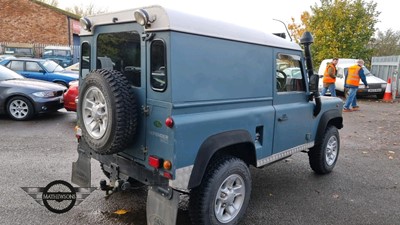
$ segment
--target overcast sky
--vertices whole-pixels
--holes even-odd
[[[110,12],[155,4],[159,4],[178,9],[182,9],[188,12],[195,14],[205,15],[217,19],[248,26],[257,27],[268,32],[277,32],[285,29],[282,24],[273,20],[274,19],[280,20],[287,24],[291,21],[291,17],[294,17],[298,24],[300,21],[300,15],[305,11],[311,11],[309,7],[321,2],[318,0],[277,0],[272,3],[260,0],[233,1],[231,0],[207,0],[193,1],[171,0],[104,0],[58,0],[59,4],[59,8],[65,9],[67,7],[79,6],[83,8],[87,7],[91,2],[97,10],[101,9]],[[377,24],[377,28],[383,32],[390,28],[395,31],[400,30],[396,17],[397,17],[399,9],[393,6],[393,1],[387,0],[374,0],[378,3],[377,10],[381,12],[379,19],[381,22]]]

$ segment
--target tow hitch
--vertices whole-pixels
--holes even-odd
[[[115,181],[115,185],[113,186],[107,184],[106,180],[102,179],[100,182],[100,189],[106,192],[106,195],[109,196],[114,193],[120,191],[124,191],[132,189],[131,184],[127,181],[123,180],[119,180]]]

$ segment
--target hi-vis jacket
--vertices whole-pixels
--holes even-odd
[[[325,70],[323,79],[323,83],[335,83],[336,79],[337,70],[336,69],[335,65],[331,63],[329,63],[326,68]],[[332,69],[333,73],[333,77],[332,78],[332,74],[329,73],[329,69]]]
[[[350,66],[348,69],[347,77],[346,81],[346,85],[351,86],[353,86],[358,87],[361,78],[359,74],[360,74],[360,70],[363,68],[361,66],[356,64],[357,65]],[[365,85],[369,85],[364,82],[365,78],[364,80],[363,78],[363,82]]]

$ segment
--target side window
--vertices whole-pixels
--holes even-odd
[[[291,55],[279,53],[276,60],[276,88],[277,92],[292,92],[305,91],[305,84],[304,79],[305,75],[302,70],[301,65],[300,56],[296,55]]]
[[[82,77],[89,73],[90,69],[91,60],[90,59],[91,52],[90,48],[90,44],[86,42],[83,42],[81,48],[81,52],[80,69],[81,75]]]
[[[135,31],[130,31],[128,32],[124,32],[108,33],[100,34],[97,39],[97,51],[96,68],[99,69],[100,68],[120,71],[128,80],[131,84],[137,87],[141,86],[141,42],[140,34]]]
[[[24,62],[20,61],[11,61],[8,65],[7,67],[11,69],[12,70],[16,71],[20,71],[24,70]]]
[[[151,47],[151,54],[150,58],[151,70],[151,75],[150,80],[152,89],[156,91],[160,91],[161,92],[166,90],[167,84],[166,63],[165,52],[166,50],[164,42],[160,40],[156,40],[152,42]]]
[[[39,71],[44,70],[37,64],[39,63],[33,62],[26,62],[26,71],[37,72],[41,72]]]

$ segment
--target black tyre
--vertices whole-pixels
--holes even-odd
[[[125,77],[118,71],[113,71],[101,69],[93,71],[87,75],[80,89],[79,98],[78,114],[79,120],[82,130],[82,136],[91,148],[99,154],[113,154],[124,150],[132,141],[136,132],[137,120],[137,108],[133,89],[130,85]]]
[[[229,156],[225,156],[217,159],[210,163],[200,186],[192,189],[190,194],[189,211],[192,223],[198,225],[218,225],[227,224],[232,225],[237,224],[243,216],[248,205],[251,193],[251,176],[248,166],[240,159]]]
[[[340,140],[339,133],[337,128],[333,126],[328,126],[325,131],[322,137],[314,147],[310,149],[308,153],[309,157],[309,162],[312,170],[318,174],[326,174],[331,172],[335,166],[339,155],[340,145]]]
[[[10,99],[7,103],[7,112],[10,117],[15,120],[27,120],[31,119],[34,115],[35,114],[33,104],[27,98],[20,96],[15,96]]]
[[[383,99],[384,95],[384,93],[380,94],[378,94],[376,95],[377,99]]]

